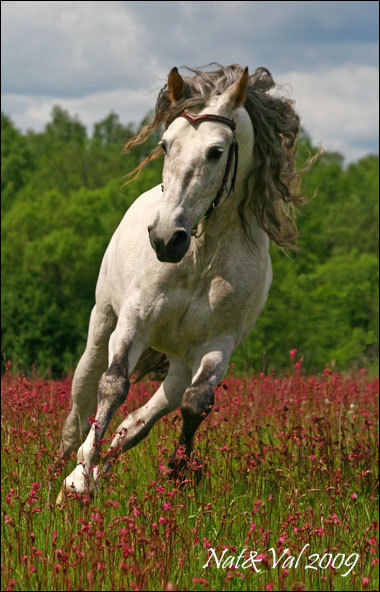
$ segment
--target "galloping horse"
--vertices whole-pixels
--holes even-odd
[[[65,479],[62,490],[82,493],[88,488],[93,489],[101,472],[98,466],[100,442],[115,411],[126,400],[132,372],[143,374],[155,370],[165,375],[162,384],[147,403],[126,417],[119,426],[104,461],[104,471],[108,470],[120,452],[131,448],[144,438],[158,419],[180,406],[183,422],[178,444],[169,462],[172,477],[181,476],[191,453],[194,434],[214,403],[214,388],[224,376],[231,354],[251,330],[264,307],[272,278],[269,244],[271,239],[279,245],[289,247],[297,234],[291,208],[303,198],[298,192],[299,175],[294,166],[299,120],[290,101],[268,93],[275,84],[268,69],[259,68],[251,75],[239,65],[224,67],[216,64],[216,71],[188,69],[189,75],[182,77],[174,67],[157,99],[155,116],[125,148],[142,142],[160,127],[164,130],[159,146],[136,169],[138,173],[146,162],[164,152],[163,183],[142,194],[128,210],[112,238],[103,259],[96,288],[96,303],[91,314],[86,348],[75,372],[72,388],[72,408],[63,429],[59,458],[64,459],[79,446],[76,469]],[[95,418],[91,425],[88,418],[94,414]]]

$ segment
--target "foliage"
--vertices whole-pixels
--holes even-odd
[[[95,125],[91,138],[80,121],[59,107],[54,107],[50,121],[41,133],[17,131],[9,118],[2,114],[2,264],[3,358],[12,360],[20,369],[29,370],[33,365],[42,370],[50,367],[55,374],[66,372],[75,366],[85,345],[89,315],[94,302],[95,285],[103,253],[114,231],[130,204],[143,192],[161,181],[162,159],[151,162],[136,181],[123,187],[125,174],[134,169],[156,144],[158,137],[152,136],[145,145],[135,147],[129,155],[122,155],[122,147],[135,131],[132,125],[123,125],[114,112]],[[378,197],[378,157],[371,155],[345,168],[342,155],[327,152],[304,176],[304,189],[307,195],[317,194],[297,217],[300,233],[298,254],[286,254],[272,246],[274,279],[267,304],[257,325],[233,359],[239,371],[286,366],[287,360],[283,352],[296,347],[301,353],[309,370],[316,371],[328,361],[343,369],[376,364],[378,336],[377,327]],[[315,149],[304,132],[299,142],[298,161],[300,168]]]
[[[326,359],[341,370],[367,365],[377,372],[378,337],[378,156],[370,155],[344,169],[342,156],[335,153],[326,153],[304,176],[304,192],[311,197],[309,204],[298,214],[299,237],[297,254],[286,254],[271,245],[274,278],[265,309],[256,326],[233,359],[240,370],[282,368],[286,362],[283,352],[296,348],[302,353],[306,367],[311,371],[321,369]],[[306,161],[308,154],[316,152],[305,133],[301,139],[298,156],[299,168]]]
[[[14,127],[9,117],[1,113],[1,201],[2,213],[4,214],[12,202],[14,196],[25,184],[29,178],[31,173],[35,168],[35,160],[31,149],[26,138],[18,131]]]

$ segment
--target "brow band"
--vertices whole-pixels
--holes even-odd
[[[184,117],[193,124],[195,124],[204,121],[213,121],[226,124],[234,132],[236,128],[236,123],[231,119],[221,116],[213,114],[207,114],[196,116],[190,114],[185,111],[181,113],[176,117]]]

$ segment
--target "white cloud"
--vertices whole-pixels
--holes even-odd
[[[53,105],[58,104],[79,116],[91,132],[93,123],[102,119],[113,109],[124,122],[139,122],[154,105],[158,89],[162,86],[171,67],[177,65],[199,66],[214,60],[225,64],[238,62],[254,70],[257,66],[267,66],[277,82],[290,83],[303,124],[315,143],[322,142],[327,150],[338,150],[351,160],[377,148],[378,72],[377,11],[374,2],[230,2],[183,2],[57,1],[51,2],[27,1],[23,2],[3,2],[2,33],[3,109],[21,129],[41,129],[47,123]]]
[[[301,124],[311,136],[314,144],[321,143],[326,151],[338,151],[345,155],[348,162],[358,159],[368,153],[377,151],[378,123],[378,72],[375,67],[348,65],[343,67],[332,68],[321,73],[287,72],[280,75],[273,74],[278,86],[275,92],[295,100],[295,108],[301,119]],[[16,114],[17,125],[24,130],[31,128],[41,131],[49,119],[52,108],[57,103],[73,115],[77,114],[91,133],[94,122],[102,120],[111,110],[117,113],[124,123],[140,122],[149,110],[154,108],[158,90],[164,79],[164,74],[159,81],[156,76],[152,76],[151,84],[147,88],[114,90],[95,93],[84,97],[72,98],[53,97],[47,96],[39,97],[24,95],[5,95],[3,109],[7,112]]]
[[[155,55],[149,57],[141,47],[148,35],[145,25],[135,13],[120,2],[11,2],[7,3],[5,16],[2,22],[3,65],[5,72],[3,78],[4,91],[8,93],[33,94],[47,94],[63,96],[83,96],[92,92],[120,88],[127,83],[131,86],[139,85],[147,72],[154,71],[157,67]]]
[[[291,88],[291,92],[286,94],[296,101],[295,107],[301,118],[301,124],[311,135],[314,143],[323,145],[325,150],[342,152],[350,162],[371,151],[377,151],[378,126],[378,69],[370,66],[358,66],[349,64],[340,67],[327,69],[320,73],[288,72],[277,76],[277,81],[282,84],[287,83]]]
[[[54,105],[58,105],[68,111],[72,115],[78,115],[79,119],[87,128],[89,133],[92,133],[93,124],[103,119],[112,111],[119,115],[121,121],[125,124],[139,122],[154,105],[156,96],[143,90],[116,90],[96,93],[85,97],[75,98],[66,98],[45,96],[21,95],[5,95],[3,108],[6,113],[15,113],[16,126],[24,131],[31,129],[41,132],[49,120]]]

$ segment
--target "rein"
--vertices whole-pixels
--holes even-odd
[[[225,117],[213,114],[206,114],[198,116],[194,116],[184,111],[176,117],[184,117],[192,124],[196,124],[203,121],[210,121],[222,123],[230,127],[233,133],[233,140],[229,149],[226,167],[221,186],[210,206],[203,217],[198,223],[197,225],[198,226],[201,220],[209,218],[214,210],[218,205],[225,190],[227,193],[227,198],[234,189],[238,165],[238,145],[235,134],[236,124],[233,120]],[[234,165],[230,188],[228,189],[227,184],[233,160],[234,161]],[[199,237],[197,236],[197,227],[192,232],[192,236]]]

